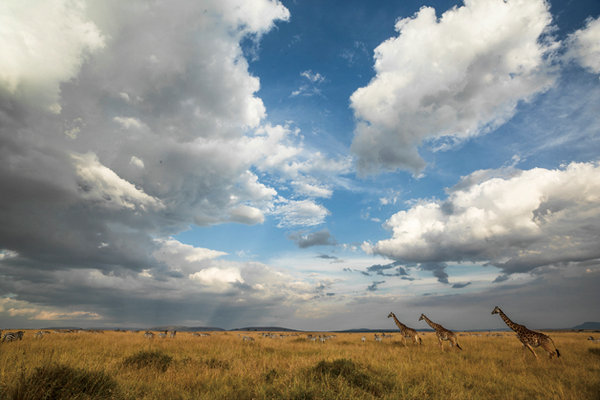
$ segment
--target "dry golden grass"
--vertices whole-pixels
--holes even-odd
[[[536,349],[539,359],[524,351],[514,335],[506,333],[501,337],[485,336],[458,336],[463,352],[445,347],[444,352],[440,351],[433,333],[425,333],[423,346],[402,345],[399,334],[378,344],[369,333],[365,344],[360,341],[362,334],[340,334],[325,343],[307,341],[304,334],[277,339],[265,338],[254,332],[240,334],[255,337],[255,342],[243,342],[238,332],[215,332],[209,337],[199,337],[180,331],[175,339],[144,339],[143,333],[123,332],[51,334],[35,340],[32,331],[27,331],[22,341],[0,344],[0,398],[12,399],[43,398],[39,395],[61,374],[76,382],[69,387],[70,393],[54,392],[52,398],[177,399],[512,399],[600,399],[600,344],[587,341],[584,333],[549,333],[563,356],[550,361],[541,349]]]

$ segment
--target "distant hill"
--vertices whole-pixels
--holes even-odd
[[[585,323],[576,326],[571,329],[578,330],[600,330],[600,322],[583,322]]]
[[[215,327],[198,327],[176,326],[156,326],[158,327],[154,327],[150,328],[150,330],[157,331],[174,330],[182,332],[186,332],[207,331],[224,331],[224,329],[223,328]]]
[[[84,330],[84,328],[69,326],[62,326],[58,327],[50,327],[42,328],[42,330],[78,330]]]
[[[288,328],[280,327],[245,327],[243,328],[239,328],[231,329],[231,331],[251,331],[272,332],[278,332],[282,331],[291,332],[297,332],[298,330]]]
[[[391,333],[398,332],[400,331],[396,328],[397,329],[391,328],[380,329],[364,328],[354,328],[356,329],[338,330],[334,332],[343,333],[384,333],[382,332]],[[417,331],[434,331],[431,329],[417,329]]]

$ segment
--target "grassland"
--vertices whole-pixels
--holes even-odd
[[[540,348],[537,359],[525,352],[512,333],[500,337],[465,335],[458,338],[464,351],[446,349],[441,353],[433,333],[425,333],[423,346],[402,345],[399,334],[378,344],[369,333],[365,344],[360,341],[362,334],[340,334],[325,343],[307,341],[305,334],[280,338],[266,338],[255,332],[240,334],[253,337],[255,342],[244,342],[237,332],[214,332],[207,338],[179,332],[176,338],[144,338],[142,333],[127,332],[81,333],[52,333],[40,339],[34,338],[33,331],[27,331],[22,341],[0,344],[0,399],[70,398],[74,399],[406,399],[600,399],[600,344],[585,340],[589,334],[571,332],[549,333],[561,352],[562,358],[550,360]]]

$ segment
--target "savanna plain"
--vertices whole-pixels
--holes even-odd
[[[51,333],[37,339],[32,331],[25,331],[24,339],[0,344],[0,398],[7,399],[446,399],[600,399],[600,343],[587,340],[589,332],[548,332],[561,352],[561,358],[549,359],[543,349],[537,348],[537,359],[524,349],[513,333],[459,333],[458,339],[463,351],[444,345],[444,351],[440,350],[434,333],[422,333],[423,345],[403,344],[399,332],[377,343],[372,333],[338,333],[324,342],[307,340],[308,334],[284,332],[266,336],[258,332],[211,332],[209,336],[199,336],[189,332],[178,332],[175,338],[145,338],[143,332],[97,332]],[[243,340],[244,335],[255,340]]]

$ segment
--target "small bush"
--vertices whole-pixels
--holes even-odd
[[[78,369],[63,365],[48,365],[36,368],[30,375],[22,375],[17,381],[11,392],[7,390],[7,399],[18,400],[33,400],[92,399],[96,400],[109,399],[119,399],[116,382],[108,375],[103,372],[95,372]]]
[[[338,359],[331,362],[324,361],[320,361],[316,366],[312,368],[312,373],[320,377],[328,376],[334,378],[341,377],[349,384],[377,396],[381,395],[385,392],[389,391],[393,386],[393,380],[383,374],[375,374],[348,359]]]
[[[595,355],[600,356],[600,348],[590,348],[588,349],[590,353]]]
[[[220,360],[215,358],[210,358],[212,359],[205,360],[204,363],[207,366],[212,369],[225,369],[225,370],[230,368],[230,364],[228,361],[224,360]]]
[[[152,368],[164,372],[169,366],[172,361],[172,357],[162,352],[158,351],[141,351],[128,357],[124,360],[124,366],[132,366],[139,369],[144,368]]]
[[[265,382],[268,383],[272,383],[278,376],[279,378],[279,373],[274,369],[272,367],[265,375]]]

